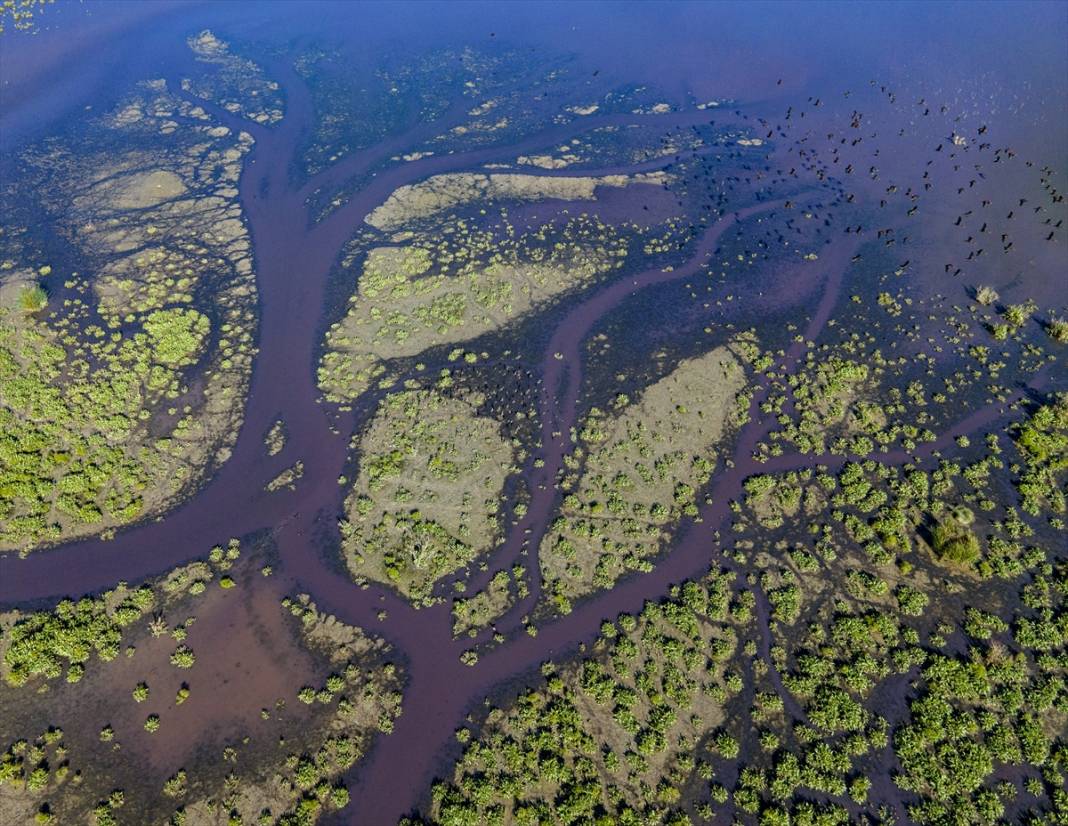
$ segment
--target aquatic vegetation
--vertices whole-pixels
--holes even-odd
[[[0,34],[3,34],[7,25],[17,31],[30,31],[36,27],[37,14],[41,9],[54,2],[54,0],[11,0],[0,5]]]
[[[469,340],[512,321],[563,292],[582,285],[621,266],[626,253],[626,242],[619,232],[593,219],[578,217],[559,227],[548,225],[539,231],[514,237],[514,232],[478,231],[461,224],[435,242],[431,238],[402,246],[376,246],[365,253],[355,293],[345,317],[329,329],[318,375],[320,387],[330,401],[347,401],[361,394],[376,379],[387,382],[385,361],[417,355],[432,347]]]
[[[732,620],[731,575],[712,572],[705,580],[676,587],[670,600],[648,603],[639,616],[625,614],[602,626],[601,634],[586,656],[558,665],[546,662],[537,685],[480,714],[474,727],[459,729],[470,741],[447,779],[433,787],[431,817],[438,823],[573,821],[600,816],[618,823],[659,822],[679,799],[679,793],[697,766],[689,747],[724,722],[724,710],[739,689],[735,667],[739,636],[747,622]]]
[[[935,553],[940,559],[959,564],[967,564],[976,561],[980,554],[979,540],[963,526],[956,523],[941,523],[936,525],[932,533],[932,547]]]
[[[1062,479],[1068,469],[1068,395],[1062,394],[1037,408],[1027,421],[1016,426],[1014,440],[1024,459],[1026,468],[1016,484],[1023,498],[1022,507],[1025,512],[1038,516],[1044,505],[1056,513],[1063,513],[1067,510],[1065,487]]]
[[[340,777],[361,759],[375,733],[388,733],[401,710],[402,669],[390,659],[390,649],[382,640],[321,613],[307,595],[284,599],[282,607],[297,621],[299,637],[304,645],[332,669],[319,691],[305,687],[296,696],[302,700],[304,691],[311,690],[317,708],[313,728],[302,735],[292,732],[293,744],[283,738],[276,755],[245,775],[244,782],[236,786],[227,801],[231,819],[263,817],[266,812],[272,823],[297,824],[314,822],[321,813],[346,808],[350,795]],[[181,808],[193,822],[210,817],[214,806],[211,796],[195,798],[187,796]]]
[[[44,288],[39,285],[23,287],[19,297],[19,304],[23,311],[29,313],[34,313],[39,312],[47,306],[48,300],[48,295]]]
[[[341,7],[326,15],[321,39],[299,10],[270,5],[211,17],[226,33],[161,13],[144,32],[155,47],[179,30],[179,52],[145,53],[136,29],[103,67],[159,66],[160,77],[121,91],[122,75],[5,161],[0,280],[0,549],[23,551],[66,539],[108,538],[1,563],[0,596],[20,608],[0,618],[0,822],[299,824],[330,818],[386,823],[404,814],[443,823],[1035,823],[1064,818],[1068,714],[1066,653],[1064,307],[1050,274],[1065,233],[1058,169],[1006,145],[1008,111],[1013,142],[1032,151],[1035,97],[1026,69],[1006,94],[997,76],[944,77],[953,94],[925,103],[913,71],[835,91],[803,70],[775,87],[741,65],[685,82],[689,59],[592,66],[573,27],[573,58],[530,47],[524,26],[467,33],[462,13],[425,37],[404,19],[346,31]],[[232,542],[160,578],[156,571],[194,552],[180,544],[235,523],[262,540],[250,556]],[[248,399],[251,406],[235,459],[202,499],[164,514],[229,459]],[[414,50],[461,34],[478,48]],[[339,552],[355,588],[329,570],[329,552]],[[736,102],[709,94],[723,83],[748,91]],[[722,68],[714,37],[693,48]],[[70,80],[32,103],[65,102]],[[894,58],[927,57],[902,41]],[[318,593],[283,597],[299,581]]]
[[[456,636],[467,634],[474,636],[478,630],[488,626],[507,611],[514,603],[517,597],[521,599],[528,595],[528,589],[525,578],[525,570],[519,565],[510,570],[503,570],[496,573],[490,580],[486,587],[468,598],[454,599],[452,604],[453,632]]]
[[[280,453],[284,449],[287,439],[287,433],[285,424],[283,420],[277,419],[272,425],[264,437],[264,443],[266,450],[268,456],[274,456]]]
[[[985,306],[991,306],[999,300],[999,295],[993,287],[983,285],[976,288],[974,293],[976,301]]]
[[[545,582],[559,611],[569,611],[571,600],[610,586],[629,570],[645,570],[660,551],[670,525],[684,516],[696,514],[697,491],[708,481],[716,462],[718,445],[731,427],[737,399],[746,385],[746,370],[729,348],[719,348],[704,356],[681,363],[672,373],[644,390],[639,399],[625,402],[609,414],[594,408],[577,435],[581,449],[575,453],[576,466],[581,462],[581,473],[564,484],[564,502],[559,517],[542,541],[539,557]]]
[[[35,189],[90,271],[71,274],[54,302],[38,284],[18,288],[20,308],[0,307],[0,414],[6,426],[0,445],[0,548],[31,548],[43,543],[105,531],[162,510],[226,457],[239,425],[250,367],[255,295],[248,240],[233,186],[252,138],[207,126],[163,87],[149,85],[137,100],[140,114],[86,126],[80,154],[41,150],[27,156],[38,180]],[[153,129],[165,116],[182,118],[187,131],[175,134],[155,154],[134,150],[117,154],[102,149],[114,134]],[[24,275],[28,254],[24,232],[4,232],[5,251],[23,267],[3,273],[4,290],[28,283]],[[40,268],[53,281],[52,266]]]
[[[395,190],[384,203],[374,209],[365,219],[367,223],[382,231],[395,231],[410,223],[431,217],[465,204],[484,204],[488,201],[594,200],[599,187],[628,187],[638,185],[662,185],[667,177],[662,173],[594,177],[582,176],[555,177],[498,173],[487,174],[457,173],[437,176]]]
[[[294,490],[297,484],[304,474],[304,466],[303,462],[298,460],[295,464],[286,469],[281,472],[266,485],[265,489],[269,492],[276,492],[280,490]]]
[[[1055,341],[1062,344],[1068,344],[1068,320],[1053,316],[1052,315],[1046,325],[1046,329],[1049,336]]]
[[[81,678],[93,656],[103,662],[109,662],[119,656],[122,641],[136,623],[144,619],[150,612],[167,608],[174,602],[201,591],[193,586],[210,581],[215,576],[210,566],[202,562],[196,562],[174,570],[155,587],[145,585],[135,589],[122,586],[96,597],[84,597],[77,601],[67,600],[60,602],[53,611],[32,613],[22,617],[18,612],[4,616],[0,638],[0,675],[12,686],[22,686],[35,678],[55,679],[66,673],[67,682],[75,682]]]
[[[834,355],[818,360],[811,352],[806,359],[805,369],[791,378],[791,396],[799,415],[785,424],[778,438],[790,442],[804,452],[821,453],[827,449],[826,441],[831,426],[844,421],[848,403],[869,378],[870,367],[858,360]],[[877,431],[885,416],[878,408],[860,406],[856,412],[858,423],[873,425]]]
[[[197,59],[214,67],[213,73],[199,75],[191,79],[183,79],[181,87],[199,97],[217,104],[227,111],[262,124],[272,124],[282,119],[284,112],[283,98],[278,83],[269,79],[258,64],[235,53],[230,44],[218,38],[209,30],[204,30],[186,41]]]
[[[116,672],[124,669],[120,645],[139,662],[153,632],[145,619],[195,610],[205,623],[228,601],[241,613],[250,609],[233,604],[234,596],[213,596],[195,586],[226,570],[243,579],[253,572],[240,565],[235,544],[206,560],[183,566],[135,589],[122,586],[103,594],[60,603],[53,610],[5,618],[0,635],[0,665],[8,682],[0,688],[4,740],[0,742],[0,817],[6,822],[28,822],[44,811],[60,822],[115,818],[140,822],[208,822],[222,799],[230,818],[253,822],[267,811],[274,822],[298,823],[347,805],[349,797],[340,776],[360,759],[376,734],[390,731],[400,708],[403,673],[383,641],[322,613],[305,594],[271,606],[279,624],[272,645],[283,645],[289,658],[312,658],[314,674],[324,674],[322,687],[313,691],[315,708],[297,716],[286,713],[286,698],[296,704],[298,687],[294,686],[273,705],[273,711],[246,723],[248,734],[236,741],[227,733],[205,733],[200,741],[212,747],[189,751],[182,769],[164,774],[155,766],[115,762],[119,748],[140,748],[138,736],[166,742],[211,710],[202,705],[192,718],[178,716],[197,701],[187,682],[180,682],[172,708],[159,707],[155,683],[164,676],[138,682],[123,702],[107,694]],[[68,660],[68,687],[44,693],[29,689],[39,682],[22,683],[28,666],[34,682],[57,676],[62,659]],[[174,666],[191,668],[191,681],[210,679],[212,654]],[[36,739],[14,734],[42,719],[64,719],[64,728],[49,724]],[[98,638],[98,658],[89,659]],[[181,644],[174,654],[190,650]]]
[[[477,414],[478,399],[450,398],[433,390],[407,390],[385,396],[366,431],[354,440],[360,462],[359,475],[345,501],[345,520],[341,523],[344,557],[354,577],[388,583],[416,603],[428,602],[435,582],[489,550],[501,536],[498,513],[505,478],[511,471],[511,445],[501,436],[499,423]]]
[[[1007,647],[996,641],[975,644],[966,655],[930,654],[923,668],[919,696],[910,703],[911,721],[894,733],[894,749],[904,771],[894,780],[901,788],[917,793],[920,802],[909,807],[909,817],[920,823],[937,823],[952,810],[971,820],[1003,817],[1007,802],[997,781],[997,766],[1042,767],[1046,778],[1063,771],[1063,743],[1057,746],[1056,729],[1064,721],[1063,678],[1049,671],[1052,661],[1045,652],[1064,649],[1066,638],[1048,627],[1042,630],[1030,617],[1021,617],[1011,643]],[[978,640],[988,640],[993,629],[1005,627],[996,616],[988,631],[982,622],[969,622],[967,633]],[[1064,564],[1049,572],[1055,582],[1064,583]]]

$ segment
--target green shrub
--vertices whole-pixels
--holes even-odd
[[[979,558],[979,541],[973,534],[958,523],[943,523],[936,526],[932,535],[932,548],[939,559],[963,565],[971,564]]]
[[[19,295],[19,304],[23,311],[27,313],[35,313],[41,311],[47,306],[48,300],[48,294],[46,290],[38,284],[34,284],[23,288]]]

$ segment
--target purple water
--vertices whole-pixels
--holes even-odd
[[[775,423],[759,416],[760,392],[751,403],[752,420],[730,445],[730,465],[716,474],[699,524],[687,524],[657,567],[580,604],[565,618],[543,624],[536,639],[516,631],[539,595],[535,551],[559,501],[554,484],[582,405],[584,347],[591,329],[638,292],[697,275],[725,234],[749,217],[784,209],[782,201],[754,204],[709,224],[686,261],[667,274],[657,267],[593,288],[564,312],[540,357],[541,468],[526,467],[532,504],[469,587],[475,588],[530,549],[531,594],[498,624],[509,638],[469,669],[458,661],[469,640],[452,640],[448,603],[416,611],[386,588],[355,588],[331,557],[350,435],[367,413],[344,413],[320,403],[314,377],[326,298],[340,250],[364,217],[394,189],[435,174],[506,162],[601,126],[648,122],[648,116],[592,115],[573,125],[548,127],[509,145],[433,157],[386,167],[388,159],[438,133],[438,124],[416,124],[304,181],[294,176],[295,154],[316,116],[306,88],[283,54],[262,60],[286,94],[286,117],[276,128],[253,126],[204,103],[214,118],[257,137],[241,178],[241,199],[254,244],[260,311],[257,354],[243,428],[230,460],[195,495],[160,519],[119,532],[112,541],[85,540],[19,557],[0,556],[0,604],[18,604],[78,594],[157,574],[228,538],[267,529],[278,547],[280,568],[274,589],[308,591],[321,609],[387,638],[405,659],[409,681],[403,712],[392,735],[381,737],[350,779],[353,801],[345,816],[355,823],[386,824],[420,805],[465,711],[497,686],[593,639],[602,621],[663,595],[673,583],[702,574],[714,560],[713,532],[729,527],[729,504],[748,474],[841,462],[840,456],[756,464],[750,454]],[[878,199],[888,181],[922,188],[926,160],[947,126],[914,112],[916,98],[946,101],[969,128],[989,121],[993,140],[1025,157],[1057,165],[1051,177],[1063,192],[1068,119],[1063,79],[1068,73],[1068,7],[1063,4],[747,4],[743,6],[688,4],[491,5],[107,4],[42,11],[40,35],[2,40],[0,145],[8,159],[21,146],[120,93],[124,77],[179,76],[191,69],[183,37],[210,25],[225,35],[292,43],[324,40],[360,54],[353,63],[372,64],[378,51],[425,49],[468,41],[490,49],[491,40],[575,55],[581,66],[607,80],[653,85],[676,101],[737,100],[743,107],[657,115],[663,130],[706,124],[711,118],[755,130],[781,123],[788,106],[800,111],[811,96],[827,100],[823,108],[807,108],[805,130],[792,123],[792,140],[847,128],[853,107],[866,106],[862,149],[844,148],[837,162],[824,145],[817,164],[784,139],[772,162],[782,170],[809,162],[844,178],[848,159],[880,146],[880,180],[849,180],[862,199]],[[858,234],[838,235],[820,251],[820,267],[776,270],[760,289],[729,285],[750,311],[794,314],[807,340],[818,339],[835,310],[854,254],[879,228],[872,224]],[[995,284],[1009,301],[1028,297],[1063,308],[1068,293],[1065,236],[1050,245],[1036,229],[1025,229],[1012,256],[975,263],[967,282]],[[920,294],[962,296],[963,281],[946,275],[940,262],[960,259],[960,239],[950,231],[915,233],[924,246],[901,254],[930,264],[916,286]],[[306,200],[315,191],[362,178],[366,183],[324,222],[312,223]],[[926,453],[990,424],[1007,409],[1004,404],[966,412]],[[1038,192],[1037,173],[1022,177],[1018,168],[997,171],[966,196],[970,202],[1011,185]],[[924,220],[948,227],[963,202],[949,195],[924,200]],[[295,491],[267,494],[264,484],[299,457],[306,473]],[[794,198],[815,211],[845,210],[831,183]],[[279,415],[286,421],[290,439],[280,456],[266,457],[261,436]],[[664,160],[644,164],[549,174],[603,174],[661,169]],[[952,194],[958,172],[939,165],[931,181]],[[609,220],[628,211],[623,194],[598,204]],[[776,369],[788,373],[796,367],[804,346],[792,345]],[[898,102],[880,104],[869,80],[897,89]],[[757,604],[764,654],[769,643],[767,606]],[[524,208],[516,216],[549,214],[547,204]],[[897,127],[906,125],[910,138],[895,142]]]

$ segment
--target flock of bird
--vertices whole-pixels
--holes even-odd
[[[941,272],[960,278],[983,257],[1012,255],[1022,234],[1027,243],[1043,241],[1053,244],[1063,241],[1065,194],[1055,185],[1056,171],[1050,164],[1038,167],[1038,179],[1020,174],[1037,166],[1033,160],[1020,161],[1012,145],[997,146],[988,136],[992,128],[986,123],[966,127],[966,119],[945,102],[933,107],[924,96],[906,105],[891,88],[871,80],[870,85],[890,111],[870,115],[858,108],[833,113],[821,97],[809,96],[804,106],[789,105],[778,121],[736,109],[734,115],[755,125],[753,130],[763,137],[765,167],[754,178],[770,176],[773,163],[782,168],[778,179],[807,173],[832,188],[839,199],[829,205],[871,203],[872,220],[880,223],[873,234],[887,246],[908,244],[912,238],[927,237],[945,243],[948,228],[956,231],[958,244],[939,243],[939,249],[953,251],[955,259],[941,263]],[[735,177],[717,180],[726,187],[704,205],[722,213]],[[908,122],[888,134],[907,142],[896,145],[879,136],[878,122],[891,119]],[[871,228],[849,222],[843,232],[860,234]],[[1058,277],[1068,293],[1068,263],[1067,259]],[[894,173],[885,172],[883,158],[890,158]],[[784,150],[788,161],[776,163],[775,154]],[[908,219],[924,219],[913,232]],[[1006,263],[992,266],[1002,273],[1012,259],[1003,259]],[[905,259],[897,269],[903,272],[912,262]],[[1022,187],[1022,194],[1010,195],[1011,187]],[[843,99],[860,97],[846,90]],[[712,180],[715,175],[707,169],[702,174]],[[877,219],[880,211],[887,213],[883,222]],[[990,169],[996,169],[996,181],[991,180]],[[849,123],[846,128],[836,128],[834,123]]]

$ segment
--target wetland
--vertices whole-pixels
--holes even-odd
[[[1040,824],[1068,819],[1068,236],[1064,158],[1068,140],[1064,4],[790,4],[183,4],[64,3],[3,6],[0,150],[0,821],[6,823],[181,824]]]

